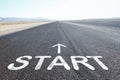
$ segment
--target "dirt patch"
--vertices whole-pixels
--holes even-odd
[[[29,23],[18,23],[18,22],[17,23],[14,23],[14,24],[12,23],[10,24],[8,23],[8,24],[6,24],[4,23],[4,25],[3,24],[0,24],[0,36],[6,35],[14,32],[20,31],[25,29],[28,29],[37,26],[37,25],[42,25],[42,24],[45,24],[50,22],[29,22]],[[12,24],[12,25],[11,25]]]

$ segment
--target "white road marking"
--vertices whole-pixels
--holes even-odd
[[[60,44],[59,43],[52,46],[53,47],[59,47],[57,49],[57,53],[60,54],[61,52],[61,47],[66,47],[66,45]]]

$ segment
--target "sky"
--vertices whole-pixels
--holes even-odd
[[[15,17],[28,18],[32,18],[41,17],[56,20],[66,20],[81,19],[98,18],[116,18],[120,17],[120,0],[0,0],[0,17]]]

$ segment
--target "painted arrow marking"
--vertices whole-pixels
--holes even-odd
[[[53,47],[57,47],[57,53],[60,54],[61,52],[61,47],[65,47],[67,46],[59,43],[52,46]]]

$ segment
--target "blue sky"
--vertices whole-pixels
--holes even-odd
[[[52,19],[56,19],[60,20],[65,19],[80,19],[97,18],[105,18],[120,17],[120,0],[0,0],[0,17],[18,17],[29,18],[42,17]]]

